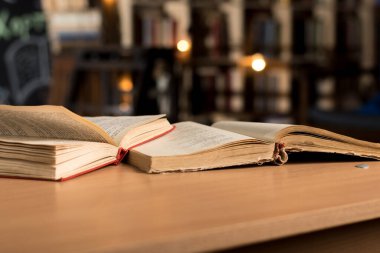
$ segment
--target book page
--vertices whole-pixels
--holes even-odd
[[[211,127],[192,122],[182,122],[180,123],[174,124],[176,128],[170,133],[160,138],[133,149],[148,156],[168,156],[183,155],[200,152],[221,146],[230,143],[243,140],[254,140],[253,138]]]
[[[61,139],[74,140],[109,143],[115,145],[113,139],[103,130],[100,127],[62,107],[58,106],[12,106],[0,105],[0,136],[36,137],[40,138]]]
[[[212,127],[218,128],[248,136],[261,140],[269,142],[276,142],[280,138],[279,133],[283,130],[294,125],[286,124],[274,124],[268,123],[250,122],[228,121],[222,121],[213,124]]]
[[[86,119],[94,123],[100,127],[114,140],[117,145],[119,145],[124,136],[132,129],[137,127],[154,121],[165,116],[164,114],[160,115],[138,116],[130,116],[108,117],[104,116],[100,117],[86,117]]]
[[[99,151],[110,152],[115,159],[116,155],[118,151],[118,147],[106,143],[71,140],[55,139],[45,139],[29,137],[30,138],[12,137],[9,136],[0,138],[0,158],[17,159],[42,163],[55,164],[59,164],[63,162],[82,157],[91,152]]]

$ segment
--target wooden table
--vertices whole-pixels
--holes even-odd
[[[367,170],[354,167],[360,162],[346,161],[348,162],[302,163],[292,163],[282,166],[261,166],[186,173],[173,173],[153,175],[144,174],[127,165],[106,168],[63,183],[27,180],[7,179],[0,179],[0,252],[123,252],[127,251],[148,252],[178,252],[216,250],[263,242],[376,218],[380,217],[380,162],[366,162],[370,166]],[[356,243],[350,239],[346,239],[346,247]],[[331,243],[324,248],[331,248]],[[335,235],[343,236],[340,232]]]

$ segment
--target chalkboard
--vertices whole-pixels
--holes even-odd
[[[0,0],[0,103],[6,104],[27,105],[46,104],[50,75],[49,50],[47,41],[45,17],[42,11],[40,0]]]

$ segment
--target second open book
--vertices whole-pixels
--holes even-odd
[[[192,171],[248,164],[261,164],[267,162],[273,162],[277,164],[282,164],[288,161],[288,152],[298,152],[302,151],[335,153],[380,159],[380,144],[363,141],[352,138],[321,129],[306,126],[232,121],[233,122],[218,122],[211,127],[191,122],[183,122],[175,124],[176,129],[170,133],[160,138],[133,149],[128,156],[128,162],[149,173],[156,173],[172,171]]]

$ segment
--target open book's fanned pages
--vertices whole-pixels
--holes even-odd
[[[189,122],[177,123],[177,129],[168,135],[155,141],[131,150],[127,161],[139,168],[150,173],[155,173],[173,171],[190,171],[217,168],[247,164],[261,164],[267,162],[273,162],[277,164],[282,164],[288,161],[287,152],[298,152],[303,151],[336,153],[380,159],[380,144],[363,141],[321,129],[306,126],[247,122],[219,122],[210,127]]]
[[[112,139],[117,146],[121,146],[122,148],[127,149],[138,144],[147,139],[150,139],[158,134],[162,133],[162,129],[170,130],[172,127],[162,113],[161,115],[133,116],[127,116],[111,117],[107,116],[95,117],[86,117],[86,119],[98,126],[106,132]]]
[[[308,126],[298,125],[272,124],[267,123],[243,122],[226,121],[216,123],[212,126],[214,127],[242,134],[253,137],[260,138],[270,141],[282,144],[286,152],[315,152],[334,153],[372,158],[379,160],[380,158],[380,144],[356,139],[329,131],[322,129]]]
[[[129,149],[147,142],[170,132],[173,128],[163,115],[141,116],[83,118],[62,107],[54,106],[0,106],[0,176],[44,179],[51,180],[66,180],[108,165],[119,163],[123,158]]]
[[[303,151],[336,153],[380,159],[380,144],[362,141],[321,129],[306,126],[244,122],[218,122],[211,127],[191,122],[175,123],[176,130],[163,115],[123,117],[103,117],[83,118],[62,107],[52,106],[8,106],[0,105],[0,176],[44,179],[49,180],[66,180],[108,165],[119,163],[129,151],[128,162],[149,173],[157,173],[171,171],[191,171],[250,164],[261,164],[267,162],[282,164],[288,161],[287,152],[299,152]]]
[[[128,156],[128,162],[150,173],[154,173],[172,171],[180,171],[201,170],[254,163],[261,163],[274,160],[274,155],[275,143],[269,142],[227,131],[191,122],[183,122],[175,124],[176,129],[171,133],[163,137],[131,150]]]
[[[174,126],[171,127],[171,128],[164,132],[159,133],[158,135],[154,135],[154,136],[141,142],[127,148],[128,149],[120,148],[119,148],[116,156],[113,160],[107,161],[103,161],[104,163],[97,165],[92,164],[90,165],[80,169],[80,171],[70,172],[57,178],[56,180],[65,181],[79,176],[107,166],[110,165],[116,165],[120,163],[122,161],[129,151],[129,150],[149,142],[159,138],[165,135],[174,130]]]
[[[46,179],[58,180],[68,174],[73,175],[109,163],[115,163],[117,158],[114,155],[118,152],[118,147],[104,143],[100,143],[80,141],[49,139],[8,137],[2,137],[0,144],[0,175],[5,176],[40,178]]]
[[[61,139],[81,141],[101,142],[116,145],[113,139],[99,126],[75,114],[63,107],[57,106],[12,106],[0,105],[0,136],[31,137],[50,139]]]

